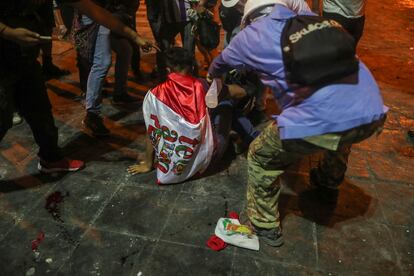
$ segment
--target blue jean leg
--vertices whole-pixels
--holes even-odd
[[[91,70],[88,77],[86,97],[86,108],[87,112],[99,113],[101,109],[102,103],[102,89],[104,80],[111,65],[111,53],[110,34],[110,30],[100,25],[96,41],[95,48],[93,63]]]
[[[235,108],[233,111],[232,124],[232,129],[240,135],[242,139],[245,146],[248,146],[260,133],[260,131],[256,130],[249,119],[244,115],[240,109]]]
[[[224,154],[228,146],[230,130],[232,129],[238,133],[242,138],[245,145],[249,145],[260,133],[259,131],[255,130],[252,124],[249,119],[245,117],[241,110],[234,108],[234,104],[232,100],[222,100],[216,108],[210,111],[211,120],[213,128],[215,140],[215,151],[213,156],[214,160],[220,160]]]
[[[219,161],[223,156],[226,150],[227,149],[232,122],[232,118],[233,106],[230,100],[226,100],[220,102],[217,107],[210,111],[211,121],[213,129],[213,133],[215,142],[215,147],[213,156],[213,160]]]

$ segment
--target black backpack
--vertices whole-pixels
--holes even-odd
[[[213,21],[211,17],[207,16],[202,16],[204,17],[200,17],[197,23],[197,29],[200,42],[202,46],[209,50],[213,50],[213,49],[217,48],[220,42],[220,27],[217,23]]]
[[[356,46],[353,38],[340,24],[335,21],[316,16],[299,15],[288,20],[282,32],[281,39],[281,44],[286,75],[288,82],[304,85],[322,85],[334,81],[358,71],[359,67],[359,63],[356,57]]]

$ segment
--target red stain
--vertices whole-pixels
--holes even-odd
[[[54,219],[58,221],[63,222],[63,220],[61,218],[59,207],[59,203],[61,203],[65,200],[63,199],[69,195],[68,191],[64,196],[61,191],[56,191],[48,196],[46,199],[45,209],[51,214]]]
[[[45,236],[44,232],[42,231],[41,230],[38,234],[37,238],[31,242],[31,248],[33,251],[37,250],[41,242],[44,240]]]

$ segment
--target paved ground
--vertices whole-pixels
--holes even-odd
[[[49,81],[48,86],[60,135],[60,144],[70,156],[87,160],[87,169],[74,174],[45,176],[36,171],[36,148],[27,125],[23,124],[10,131],[0,146],[0,275],[240,275],[355,275],[414,275],[414,148],[407,139],[406,131],[414,128],[414,90],[412,85],[414,53],[414,3],[407,0],[392,0],[385,2],[369,1],[368,6],[366,31],[359,47],[359,54],[372,70],[381,85],[386,104],[391,108],[383,134],[353,148],[346,181],[341,187],[339,204],[333,212],[323,209],[308,191],[307,168],[317,162],[317,157],[306,158],[284,177],[281,207],[286,244],[277,250],[263,245],[259,253],[230,247],[219,253],[211,251],[204,244],[213,232],[216,220],[230,210],[241,211],[245,203],[246,159],[238,155],[230,164],[217,174],[179,185],[164,187],[156,186],[154,173],[133,177],[128,176],[125,170],[143,150],[144,127],[141,112],[129,112],[113,108],[106,98],[104,111],[114,136],[104,140],[93,139],[82,132],[81,121],[84,113],[80,99],[73,51],[69,44],[56,43],[55,58],[57,63],[70,69],[74,73],[65,79]],[[152,83],[136,84],[130,80],[131,92],[142,97]],[[142,69],[148,73],[153,63],[153,55],[145,55]],[[44,235],[36,253],[31,250],[32,240],[41,239],[42,231]],[[139,24],[145,21],[142,10],[139,15]],[[150,35],[146,26],[143,31]]]

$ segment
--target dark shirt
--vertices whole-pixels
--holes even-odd
[[[35,5],[29,0],[14,0],[12,1],[0,1],[0,22],[1,22],[13,28],[25,28],[41,34],[45,34],[45,30],[50,28],[50,21],[45,20],[43,11],[49,9],[52,1],[48,0],[43,5]],[[18,72],[19,68],[25,64],[35,62],[39,52],[39,46],[27,47],[21,47],[15,43],[0,37],[0,73],[9,73]],[[60,0],[61,3],[70,3],[77,2],[80,0]]]

